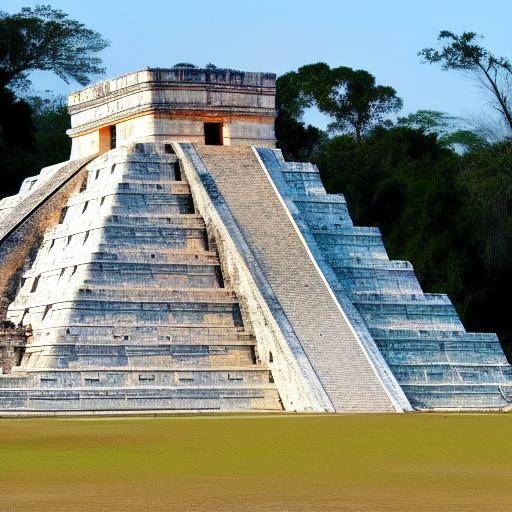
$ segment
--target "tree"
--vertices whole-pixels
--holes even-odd
[[[34,96],[21,100],[16,99],[12,91],[0,89],[0,197],[15,194],[24,178],[35,174],[43,167],[58,162],[68,160],[71,142],[65,132],[69,125],[69,115],[63,98],[42,98]]]
[[[512,101],[510,96],[512,92],[512,63],[504,57],[498,57],[482,46],[476,44],[477,34],[473,32],[463,32],[460,36],[446,30],[439,32],[438,40],[446,42],[440,50],[432,48],[425,48],[418,53],[427,63],[442,63],[442,70],[460,70],[469,73],[478,80],[490,96],[492,106],[498,111],[505,121],[512,135]]]
[[[327,88],[319,88],[316,97],[319,110],[331,116],[336,120],[328,126],[332,130],[344,133],[348,131],[353,132],[357,141],[361,141],[363,135],[369,132],[374,127],[385,123],[388,115],[401,109],[402,101],[397,95],[395,89],[389,86],[376,85],[375,77],[365,70],[354,70],[348,67],[338,67],[331,70],[329,83]]]
[[[23,179],[38,172],[41,167],[68,159],[70,142],[64,131],[69,125],[69,117],[63,99],[42,99],[35,96],[20,98],[19,92],[30,85],[29,73],[34,70],[50,70],[68,83],[72,78],[84,86],[90,82],[90,76],[102,73],[101,60],[95,55],[109,44],[96,32],[87,28],[81,23],[68,17],[64,12],[42,5],[32,8],[23,8],[19,13],[10,15],[0,10],[0,196],[16,193]]]
[[[96,54],[108,46],[108,42],[99,33],[87,28],[80,22],[69,18],[67,14],[59,10],[53,9],[47,5],[38,5],[34,8],[23,8],[20,12],[13,15],[0,11],[0,88],[26,88],[30,83],[28,75],[31,71],[38,70],[51,71],[68,83],[72,79],[83,85],[90,83],[90,76],[101,74],[105,71],[100,65],[101,60]]]
[[[172,68],[180,68],[193,69],[197,69],[197,66],[191,63],[185,62],[178,62],[180,63],[176,63]]]
[[[331,69],[326,63],[317,63],[300,67],[297,72],[287,73],[278,79],[277,88],[277,96],[278,112],[286,112],[290,119],[300,121],[305,109],[316,105],[321,112],[326,114],[333,118],[333,122],[329,125],[330,131],[345,133],[352,133],[358,142],[374,127],[386,123],[388,115],[399,110],[403,103],[392,87],[377,85],[374,76],[363,70],[355,70],[344,66]]]
[[[275,126],[278,147],[282,150],[286,159],[297,161],[315,161],[322,144],[327,138],[325,132],[316,127],[311,125],[306,126],[302,119],[305,109],[313,105],[314,101],[312,94],[306,91],[304,77],[295,72],[289,72],[277,78],[276,85],[276,106],[277,114]]]
[[[460,152],[479,149],[483,148],[488,142],[482,136],[469,126],[469,124],[462,118],[451,116],[444,112],[429,110],[419,110],[404,117],[399,117],[397,121],[398,125],[420,130],[427,134],[433,133],[437,135],[440,144],[445,147],[449,147]]]

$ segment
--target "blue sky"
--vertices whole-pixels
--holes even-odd
[[[0,9],[14,13],[24,6],[33,6],[39,3],[49,3],[101,33],[111,41],[111,45],[103,54],[107,78],[149,66],[166,67],[182,60],[200,65],[211,62],[219,66],[255,71],[270,71],[280,74],[308,63],[324,61],[333,66],[345,65],[370,71],[381,84],[392,85],[404,101],[403,115],[421,108],[446,111],[452,114],[471,117],[484,109],[483,100],[471,82],[455,72],[443,72],[437,67],[422,64],[416,54],[422,47],[434,45],[437,33],[443,28],[455,31],[471,30],[486,35],[485,44],[497,54],[512,58],[512,0],[380,0],[339,1],[261,0],[257,2],[222,0],[209,1],[137,0],[42,0],[38,1],[0,0]],[[50,89],[63,93],[78,89],[77,83],[70,86],[46,73],[34,73],[34,88],[38,90]],[[312,114],[312,119],[321,124],[321,118]]]

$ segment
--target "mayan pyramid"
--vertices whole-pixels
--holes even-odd
[[[447,295],[423,293],[410,262],[389,260],[378,228],[353,226],[344,197],[326,193],[314,164],[286,162],[275,145],[274,124],[275,75],[219,69],[146,69],[88,87],[69,96],[71,160],[47,168],[24,182],[18,194],[0,201],[0,404],[0,412],[250,411],[381,412],[446,409],[505,409],[512,401],[512,372],[495,334],[467,333]]]

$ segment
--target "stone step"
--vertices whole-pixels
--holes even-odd
[[[512,375],[512,370],[508,364],[502,365],[484,364],[480,363],[474,364],[456,364],[439,362],[437,363],[428,363],[419,364],[407,364],[403,363],[399,364],[390,363],[390,367],[396,376],[400,384],[414,384],[429,383],[434,384],[438,383],[443,384],[463,383],[464,382],[482,384],[491,384],[508,380]]]
[[[106,219],[101,221],[96,220],[89,225],[86,223],[81,226],[62,224],[48,231],[45,237],[45,241],[69,237],[65,244],[68,245],[71,241],[70,237],[83,235],[88,231],[94,230],[99,232],[108,240],[138,239],[154,239],[154,245],[161,243],[161,239],[167,239],[193,237],[204,237],[205,227],[203,222],[199,220],[190,221],[189,219],[177,220],[174,222],[162,222],[160,226],[156,223],[144,223],[128,222],[124,223],[121,219]]]
[[[148,347],[144,346],[132,347],[103,347],[99,345],[93,349],[82,347],[74,351],[70,350],[62,351],[60,345],[55,345],[51,347],[32,347],[26,353],[19,369],[29,367],[33,369],[65,369],[85,370],[100,367],[113,369],[148,368],[186,368],[191,366],[205,368],[212,368],[219,369],[236,367],[251,368],[259,364],[252,346],[243,345],[239,346],[209,346],[201,345],[189,346],[177,345],[169,351],[169,347]]]
[[[414,348],[404,345],[391,349],[384,345],[378,343],[379,348],[390,364],[425,364],[426,360],[430,364],[447,363],[457,365],[473,364],[474,365],[486,364],[497,365],[507,365],[508,363],[500,347],[495,347],[491,350],[446,349],[441,346],[435,346]]]
[[[109,388],[132,386],[168,386],[172,387],[181,386],[227,386],[231,387],[248,386],[269,386],[271,382],[269,369],[255,365],[250,367],[244,366],[224,368],[211,367],[207,368],[198,366],[192,367],[158,367],[150,368],[146,367],[132,368],[96,368],[92,367],[84,369],[58,368],[49,368],[41,369],[15,367],[12,375],[18,375],[28,374],[32,376],[33,385],[50,388],[68,387],[72,389],[77,389],[86,386]]]
[[[458,410],[479,409],[497,410],[509,406],[512,401],[502,390],[504,387],[497,384],[468,384],[464,383],[456,384],[454,383],[446,385],[434,384],[430,385],[402,384],[403,387],[413,406],[418,410],[447,409]]]
[[[133,324],[117,325],[99,322],[93,324],[82,322],[70,322],[66,321],[65,325],[57,325],[52,328],[47,327],[38,329],[34,327],[33,332],[41,339],[53,332],[62,337],[68,336],[75,337],[100,336],[106,340],[109,336],[115,339],[120,339],[129,333],[135,333],[143,339],[147,338],[149,340],[161,337],[157,339],[167,340],[178,339],[182,340],[194,338],[201,339],[207,337],[237,339],[244,339],[253,335],[244,330],[244,326],[236,326],[231,323],[219,323],[207,325],[196,323],[163,323],[147,322],[139,325]]]
[[[162,388],[141,388],[91,389],[71,390],[67,389],[55,390],[19,390],[0,390],[0,409],[5,412],[47,412],[52,411],[58,413],[97,411],[113,412],[118,411],[188,411],[192,412],[203,411],[278,411],[282,409],[279,402],[279,396],[275,388],[251,387],[224,388],[220,387],[210,388],[205,387],[171,388],[166,386]]]
[[[148,260],[168,263],[196,261],[200,264],[204,262],[210,262],[213,264],[218,264],[219,260],[216,252],[201,248],[195,248],[191,249],[185,248],[155,248],[146,244],[140,244],[136,247],[124,246],[118,246],[105,243],[101,243],[99,247],[99,252],[93,254],[92,261],[113,261],[120,262],[125,261],[129,262],[134,261],[144,261]],[[116,252],[111,251],[115,248]]]
[[[101,259],[94,261],[80,261],[76,260],[71,264],[64,266],[62,264],[48,263],[44,266],[40,264],[37,269],[30,269],[23,273],[23,279],[33,279],[38,276],[41,278],[64,274],[66,270],[76,266],[85,273],[90,275],[94,274],[94,279],[102,280],[107,276],[112,280],[120,278],[114,274],[119,273],[130,275],[163,275],[171,277],[174,275],[193,275],[216,276],[220,267],[220,263],[218,260],[208,259],[202,261],[195,258],[193,254],[187,254],[183,261],[171,262],[164,262],[157,259],[155,253],[153,259],[149,253],[146,261],[101,261]]]

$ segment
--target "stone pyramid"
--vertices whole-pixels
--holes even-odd
[[[343,197],[326,194],[314,164],[285,162],[273,141],[275,75],[222,70],[176,68],[141,71],[92,86],[70,96],[72,160],[51,167],[25,181],[18,195],[0,201],[0,355],[4,372],[0,379],[0,413],[172,411],[245,411],[380,412],[452,409],[504,409],[512,402],[512,372],[495,334],[467,334],[447,296],[423,293],[409,262],[389,261],[378,229],[353,226]]]

